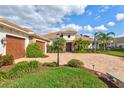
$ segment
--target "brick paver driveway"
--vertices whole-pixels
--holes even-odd
[[[92,65],[95,65],[95,70],[105,73],[111,71],[115,71],[121,74],[123,73],[124,75],[124,58],[120,57],[113,56],[102,54],[95,54],[89,53],[91,54],[87,53],[83,54],[77,53],[61,53],[60,56],[60,63],[61,65],[65,64],[71,59],[78,59],[82,61],[83,61],[83,62],[85,66],[86,67],[91,69],[93,68]],[[56,61],[57,57],[56,59],[56,53],[47,53],[49,54],[46,54],[50,56],[46,58],[39,58],[35,59],[29,58],[23,58],[15,61],[17,62],[21,60],[37,60],[41,62],[41,63],[45,62],[49,62]]]

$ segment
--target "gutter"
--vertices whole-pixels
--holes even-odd
[[[0,24],[14,29],[16,30],[20,30],[19,31],[29,35],[29,32],[27,32],[24,30],[19,29],[10,25],[6,24],[2,22],[0,22]]]

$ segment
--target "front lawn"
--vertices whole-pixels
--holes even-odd
[[[107,54],[115,56],[124,57],[124,48],[120,49],[117,49],[109,50],[102,52],[105,54]]]
[[[95,75],[94,74],[83,69],[76,68],[64,67],[53,67],[51,68],[47,68],[49,69],[45,70],[35,73],[28,75],[24,75],[26,76],[16,79],[12,80],[8,80],[4,82],[0,83],[0,87],[19,88],[67,88],[69,87],[74,88],[78,87],[76,88],[103,88],[108,86],[103,82]]]

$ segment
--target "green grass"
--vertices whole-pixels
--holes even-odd
[[[120,49],[117,49],[109,50],[102,52],[105,54],[107,54],[115,56],[124,57],[124,48]]]
[[[0,87],[19,88],[70,88],[68,87],[73,88],[102,88],[107,87],[107,85],[100,80],[97,76],[85,70],[80,69],[78,68],[62,67],[52,67],[54,68],[50,68],[46,70],[36,73],[24,76],[24,77],[13,80],[9,80],[5,82],[0,83]]]

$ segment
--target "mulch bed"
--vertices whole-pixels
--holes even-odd
[[[113,88],[118,88],[117,84],[115,82],[111,82],[107,80],[107,75],[98,71],[95,71],[91,69],[85,68],[83,66],[83,69],[85,69],[92,73],[96,74],[98,77],[100,79],[108,85],[108,87]],[[16,65],[14,64],[14,65],[3,66],[0,68],[0,72],[1,71],[7,72],[8,71]],[[44,70],[46,70],[50,67],[45,66],[41,66],[39,70],[39,71]],[[31,72],[34,73],[39,72],[37,71],[33,71],[35,72]]]
[[[101,72],[93,70],[88,68],[83,68],[87,70],[88,70],[88,71],[93,73],[97,75],[99,79],[100,79],[105,83],[107,84],[109,88],[119,88],[121,86],[117,86],[119,85],[115,82],[113,81],[108,81],[107,77],[108,79],[107,75]]]
[[[9,65],[7,66],[3,66],[0,68],[0,72],[1,71],[7,72],[8,71],[16,65]]]

